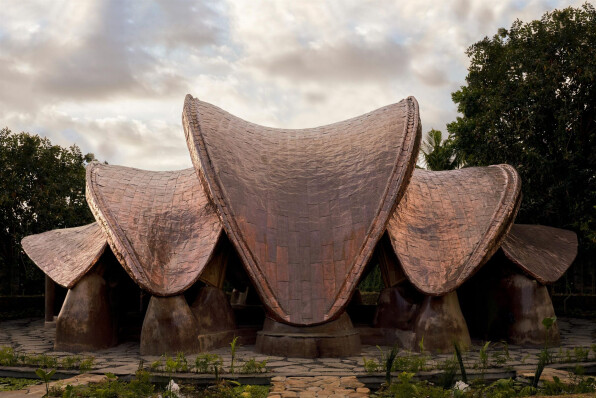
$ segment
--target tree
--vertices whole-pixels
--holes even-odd
[[[546,13],[541,19],[526,23],[516,20],[509,30],[499,29],[498,34],[475,43],[466,51],[471,60],[466,80],[467,84],[451,95],[462,116],[447,126],[449,133],[453,135],[455,148],[469,166],[483,166],[498,163],[509,163],[518,169],[522,180],[523,200],[517,222],[546,224],[576,230],[580,240],[580,252],[576,265],[587,268],[592,277],[592,290],[594,285],[594,260],[596,256],[596,10],[587,2],[580,8],[568,8]]]
[[[26,133],[13,134],[7,127],[0,131],[0,294],[35,293],[43,290],[43,275],[24,253],[21,246],[21,239],[25,236],[58,228],[72,227],[92,222],[93,218],[87,205],[85,197],[85,164],[94,159],[93,154],[83,156],[79,148],[74,145],[67,149],[51,144],[50,140]]]
[[[426,139],[423,141],[421,149],[422,155],[424,162],[429,170],[437,171],[442,170],[452,170],[460,167],[461,163],[460,158],[455,151],[452,137],[450,136],[445,140],[443,140],[441,131],[432,129],[427,134]]]

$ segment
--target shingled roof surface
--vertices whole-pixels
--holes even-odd
[[[417,102],[413,97],[352,119],[325,126],[300,130],[274,129],[250,123],[189,95],[184,103],[183,122],[193,163],[204,185],[216,204],[227,234],[236,247],[271,316],[290,324],[311,325],[332,319],[346,305],[379,238],[384,231],[388,217],[403,194],[413,168],[421,134]]]
[[[431,171],[415,170],[404,197],[391,217],[387,229],[393,247],[408,279],[421,291],[430,295],[442,295],[454,290],[468,278],[495,253],[514,220],[520,201],[520,182],[517,172],[509,165],[498,165],[487,167],[435,172]]]
[[[572,231],[540,225],[526,225],[514,224],[504,240],[501,247],[506,256],[526,272],[543,284],[553,283],[561,277],[570,266],[576,257],[578,243],[576,234]]]
[[[25,252],[38,267],[55,282],[64,287],[71,288],[95,265],[107,247],[107,242],[100,227],[96,222],[84,226],[62,229],[58,229],[25,237],[22,241],[22,246]]]
[[[163,172],[145,171],[132,168],[95,163],[87,166],[87,199],[90,207],[103,229],[113,252],[134,281],[154,295],[165,296],[178,294],[185,290],[197,280],[211,256],[222,229],[212,204],[205,194],[193,169]]]

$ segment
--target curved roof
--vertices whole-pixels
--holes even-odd
[[[227,234],[236,247],[271,316],[289,324],[310,325],[332,320],[347,303],[395,205],[402,196],[413,168],[421,134],[417,102],[413,97],[346,121],[320,127],[299,130],[277,129],[252,124],[188,95],[184,106],[183,123],[193,163],[207,191],[213,198]]]
[[[62,229],[58,229],[25,237],[22,241],[22,246],[25,252],[40,269],[54,281],[63,287],[71,288],[95,265],[107,247],[107,242],[100,227],[96,222],[84,226]]]
[[[134,281],[154,295],[167,296],[178,294],[186,289],[196,281],[210,258],[221,231],[221,225],[210,202],[205,194],[193,169],[163,172],[145,171],[132,168],[95,163],[87,166],[87,198],[90,208],[103,229],[113,252]]]
[[[506,256],[523,270],[543,284],[553,283],[565,273],[576,257],[578,244],[576,233],[572,231],[540,225],[526,225],[514,224],[502,243],[501,247]]]
[[[507,165],[497,165],[480,168],[467,168],[449,171],[434,171],[415,170],[404,197],[390,218],[387,229],[394,249],[409,280],[421,291],[430,295],[442,295],[454,290],[468,278],[494,254],[514,220],[521,198],[519,177],[515,169]]]

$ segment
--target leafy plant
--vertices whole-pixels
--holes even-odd
[[[241,369],[241,373],[262,373],[266,372],[266,368],[267,360],[260,361],[256,361],[254,358],[250,358],[249,360],[244,363]]]
[[[82,374],[83,373],[87,372],[93,369],[95,358],[91,356],[84,359],[80,361],[79,366],[79,370]]]
[[[222,366],[223,362],[222,358],[218,354],[214,354],[204,353],[206,354],[201,354],[196,357],[195,362],[195,369],[197,373],[215,373]]]
[[[575,361],[580,362],[587,361],[588,359],[589,354],[590,350],[588,348],[578,347],[574,347],[574,355]]]
[[[51,377],[55,374],[56,370],[55,369],[49,370],[51,371],[46,371],[40,368],[35,371],[35,372],[37,376],[41,379],[42,379],[45,384],[46,388],[46,395],[44,396],[49,396],[49,383],[51,379]]]
[[[230,373],[234,374],[234,366],[236,354],[236,352],[238,344],[238,336],[235,336],[231,342],[230,344],[231,358],[230,369]]]
[[[457,360],[455,356],[452,358],[448,358],[442,363],[438,366],[441,371],[442,369],[442,374],[440,375],[438,384],[445,389],[449,389],[454,385],[457,373],[458,364]]]
[[[363,364],[364,368],[367,373],[374,373],[379,371],[379,366],[378,362],[374,359],[368,359],[365,357],[363,357]]]
[[[535,373],[532,385],[535,388],[537,388],[540,378],[546,364],[550,362],[551,360],[548,349],[549,347],[549,332],[556,320],[556,316],[552,317],[547,317],[543,319],[542,323],[546,330],[545,333],[545,347],[541,351],[539,355],[539,359]]]
[[[399,349],[396,343],[392,348],[388,355],[386,356],[385,365],[385,372],[386,370],[385,379],[388,386],[391,384],[391,379],[392,377],[391,372],[393,368],[394,362],[397,355]]]
[[[491,343],[490,341],[487,341],[481,348],[479,351],[479,359],[477,364],[476,365],[481,371],[481,375],[483,379],[486,370],[489,366],[489,360],[488,349]]]
[[[457,342],[454,342],[454,348],[456,357],[459,365],[460,371],[462,377],[462,381],[467,384],[468,382],[467,376],[462,356],[460,348]]]
[[[63,357],[60,361],[60,367],[66,369],[74,369],[78,367],[81,361],[81,357],[77,355],[73,355],[75,356],[67,356]]]
[[[12,366],[16,364],[18,359],[13,348],[8,346],[4,346],[0,348],[0,365],[5,366]]]
[[[9,391],[18,390],[22,389],[31,385],[39,384],[40,380],[35,379],[13,378],[6,378],[0,377],[0,391]]]
[[[150,364],[150,370],[153,372],[159,371],[162,365],[162,364],[161,360],[156,360]]]

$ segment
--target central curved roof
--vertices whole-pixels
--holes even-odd
[[[417,102],[413,97],[349,120],[325,126],[300,130],[276,129],[252,124],[188,95],[184,106],[183,123],[192,160],[205,190],[212,198],[227,234],[236,247],[271,316],[290,324],[312,325],[333,319],[347,303],[377,242],[384,231],[389,217],[403,193],[413,170],[421,134]]]

